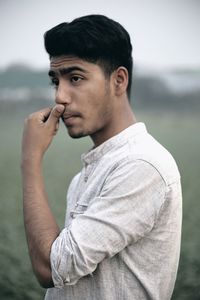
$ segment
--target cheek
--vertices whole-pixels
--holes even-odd
[[[91,122],[98,127],[103,126],[110,120],[111,116],[111,110],[107,101],[106,102],[102,101],[104,99],[99,99],[101,100],[94,104],[93,106],[93,110],[92,108],[90,116],[91,118]]]
[[[88,120],[86,121],[94,122],[98,123],[98,124],[107,119],[108,119],[111,114],[111,99],[109,91],[108,92],[105,86],[100,89],[96,90],[96,91],[91,93],[91,90],[86,93],[88,95],[85,97],[85,101],[82,102],[82,108],[83,116]]]
[[[99,97],[98,97],[92,93],[90,93],[85,100],[85,101],[82,102],[82,110],[85,117],[89,117],[88,116],[92,117],[97,115],[99,110],[101,110],[101,105]]]

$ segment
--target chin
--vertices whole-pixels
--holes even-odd
[[[68,127],[68,132],[69,136],[75,139],[77,139],[88,136],[89,134],[88,133],[80,132],[75,132],[71,131]]]

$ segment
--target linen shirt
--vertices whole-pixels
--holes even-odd
[[[82,156],[83,169],[72,181],[68,190],[66,220],[65,227],[52,245],[50,258],[52,271],[52,276],[55,287],[47,290],[45,300],[57,299],[80,300],[137,300],[141,299],[166,300],[171,298],[177,273],[180,251],[182,212],[182,201],[180,175],[176,164],[170,153],[148,133],[143,123],[136,123]]]

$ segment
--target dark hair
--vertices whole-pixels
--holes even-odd
[[[130,96],[132,77],[132,69],[133,65],[132,56],[132,47],[129,34],[119,23],[102,15],[88,15],[75,19],[69,23],[65,22],[58,25],[46,32],[44,36],[45,48],[50,56],[73,55],[90,62],[96,63],[101,66],[105,74],[109,76],[120,66],[124,66],[128,70],[129,76],[129,81],[127,89],[128,96]]]

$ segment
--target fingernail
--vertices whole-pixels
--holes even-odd
[[[56,107],[56,110],[60,113],[62,113],[64,110],[64,106],[60,105]]]

